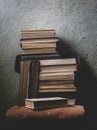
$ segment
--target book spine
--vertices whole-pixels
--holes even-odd
[[[61,58],[59,54],[57,53],[50,53],[46,54],[44,53],[42,54],[21,54],[21,60],[35,60],[48,59],[54,59]]]
[[[28,93],[29,81],[29,66],[30,62],[28,61],[21,61],[20,64],[20,75],[19,88],[19,92],[18,105],[20,106],[24,105],[25,101],[24,103],[24,99],[28,97]]]
[[[30,98],[34,98],[38,96],[39,80],[39,76],[40,66],[40,62],[37,60],[33,60],[30,64],[30,74],[29,83],[28,96]]]

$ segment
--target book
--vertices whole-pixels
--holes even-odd
[[[72,88],[74,85],[75,81],[73,80],[42,80],[44,81],[40,80],[39,83],[39,85],[45,87],[43,86],[48,86],[49,87],[50,86],[55,87],[56,86],[57,88],[58,85],[63,88],[64,87],[69,88],[67,87]]]
[[[39,92],[38,95],[38,97],[42,98],[45,97],[43,98],[48,97],[64,97],[70,99],[76,99],[78,91],[66,91],[62,92],[41,92],[43,93]]]
[[[77,71],[77,64],[74,64],[74,65],[61,65],[61,62],[60,62],[60,65],[47,65],[47,66],[40,66],[40,73],[51,73],[51,72],[68,72],[68,71],[73,71],[73,72]],[[60,60],[61,61],[61,60]]]
[[[71,84],[72,87],[72,83],[74,86],[75,81],[73,80],[49,80],[51,81],[47,80],[45,81],[39,81],[40,86],[44,86],[53,85],[57,85],[64,84],[62,85],[66,84],[66,86],[69,84]]]
[[[55,37],[55,35],[56,31],[53,29],[49,29],[51,30],[22,30],[21,33],[21,38],[38,38],[41,37],[39,38],[44,37]]]
[[[39,34],[42,35],[40,34],[49,35],[47,34],[55,35],[56,31],[55,29],[46,29],[44,30],[21,30],[21,34]]]
[[[50,85],[50,83],[46,85],[44,83],[44,85],[40,83],[39,85],[39,89],[42,90],[48,90],[52,89],[50,90],[55,89],[55,90],[58,89],[75,89],[75,85],[72,83],[61,83],[59,84],[55,83],[57,84],[53,84],[51,83]]]
[[[56,53],[56,48],[54,47],[49,47],[47,48],[41,48],[27,49],[22,49],[21,55],[22,54],[35,54],[48,53]]]
[[[74,72],[64,72],[66,73],[62,72],[58,72],[60,73],[54,72],[56,73],[42,73],[39,75],[39,79],[40,81],[43,80],[48,80],[46,81],[52,80],[50,81],[55,80],[74,80],[74,78],[75,80],[74,75],[75,77]]]
[[[21,37],[22,39],[31,38],[48,38],[55,37],[55,35],[56,31],[53,29],[49,29],[51,30],[22,30],[21,33]]]
[[[21,55],[21,60],[37,60],[50,59],[56,59],[61,58],[60,54],[57,52],[55,53],[47,53],[33,54],[21,54],[20,57]]]
[[[45,66],[49,65],[47,66],[54,65],[72,65],[70,64],[74,65],[72,64],[77,64],[76,61],[76,59],[74,58],[64,58],[62,59],[54,59],[44,60],[40,60],[40,66]]]
[[[43,33],[39,33],[41,34],[36,33],[28,32],[30,33],[26,32],[28,33],[22,33],[21,36],[22,39],[35,38],[54,38],[56,36],[54,34],[48,33],[49,34]]]
[[[59,41],[58,37],[53,37],[51,38],[32,38],[24,39],[20,39],[20,42],[21,44],[26,43],[32,44],[35,43],[33,44],[37,43],[35,44],[40,43],[45,43],[45,44],[49,42],[50,43],[54,42],[58,42]]]
[[[42,48],[55,47],[56,49],[56,42],[51,42],[53,43],[32,43],[34,44],[26,43],[22,43],[20,44],[22,49],[29,49],[34,48],[32,49],[37,48]]]
[[[68,99],[67,98],[57,97],[48,97],[44,98],[35,98],[25,99],[25,107],[27,107],[33,109],[41,109],[52,108],[59,107],[63,107],[68,105]]]
[[[20,74],[19,87],[19,92],[18,101],[18,105],[24,105],[24,99],[28,97],[28,93],[29,83],[29,73],[30,61],[20,61]]]
[[[31,98],[33,97],[34,98],[38,96],[39,82],[39,73],[40,69],[39,71],[40,67],[40,63],[37,59],[36,62],[35,60],[31,61],[30,66],[30,73],[29,71],[30,75],[29,82],[28,97]]]
[[[55,92],[74,92],[78,90],[75,88],[55,88],[45,89],[41,89],[40,87],[39,92],[40,93],[45,93],[52,92],[50,93]]]

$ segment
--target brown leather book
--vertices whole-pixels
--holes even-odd
[[[32,60],[30,64],[29,75],[29,85],[28,94],[28,98],[30,98],[34,97],[34,98],[38,96],[39,82],[39,76],[40,62],[37,60]]]

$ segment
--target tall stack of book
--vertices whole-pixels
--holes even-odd
[[[76,96],[76,92],[77,90],[75,84],[74,85],[75,79],[75,71],[77,71],[77,64],[76,59],[75,57],[67,58],[61,58],[61,57],[57,50],[57,44],[59,41],[58,37],[55,36],[56,32],[55,30],[24,30],[26,31],[21,31],[21,38],[20,40],[21,50],[22,48],[21,53],[20,72],[20,79],[19,98],[19,105],[24,105],[25,99],[28,98],[47,97],[54,97],[59,96],[64,97],[70,99],[70,104],[75,104]]]
[[[19,92],[19,104],[24,104],[24,99],[30,95],[28,92],[29,88],[29,83],[30,85],[29,81],[33,80],[30,78],[30,74],[28,73],[32,70],[31,69],[30,65],[33,60],[48,59],[53,59],[60,58],[60,56],[58,52],[57,51],[57,44],[59,40],[58,37],[55,36],[56,32],[54,29],[50,29],[52,30],[25,30],[21,31],[21,37],[20,41],[21,53],[20,70],[20,83],[19,87],[20,85]],[[36,98],[36,93],[32,96],[35,96]],[[34,82],[33,84],[35,84]]]

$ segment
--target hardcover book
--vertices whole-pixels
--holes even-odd
[[[20,61],[20,76],[19,87],[19,91],[18,104],[20,105],[24,105],[24,99],[28,97],[28,93],[29,83],[29,73],[30,61]]]
[[[21,33],[21,37],[22,39],[31,38],[42,38],[45,37],[43,38],[50,37],[55,37],[55,35],[56,31],[53,29],[49,29],[51,30],[22,30]]]
[[[48,97],[44,98],[35,98],[25,99],[25,107],[27,107],[33,109],[43,109],[48,108],[59,107],[63,107],[68,105],[68,99],[67,98],[57,97]]]
[[[34,61],[35,60],[31,61],[30,65],[29,76],[30,74],[29,83],[28,96],[29,98],[33,98],[31,97],[36,98],[38,96],[39,82],[39,74],[40,64],[38,60]]]

